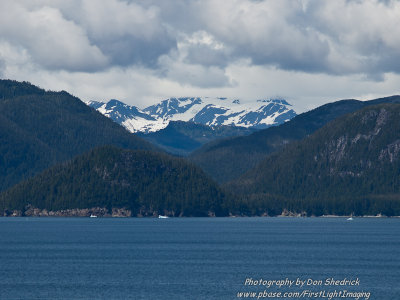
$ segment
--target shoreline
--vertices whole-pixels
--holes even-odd
[[[126,208],[115,208],[117,207],[110,208],[102,207],[82,208],[66,209],[54,211],[44,209],[36,208],[30,205],[27,205],[24,210],[5,210],[0,213],[0,217],[81,217],[120,218],[127,218],[131,217],[136,218],[158,218],[160,214],[171,218],[194,217],[192,216],[183,216],[182,214],[178,215],[172,211],[164,211],[160,213],[157,211],[149,211],[144,208],[140,209],[139,213],[135,214],[130,210]],[[307,215],[307,212],[296,213],[285,210],[281,214],[272,216],[267,214],[257,215],[247,215],[231,214],[224,216],[217,216],[212,212],[208,212],[208,214],[203,216],[196,216],[204,218],[208,217],[215,218],[225,217],[232,218],[252,218],[256,217],[277,218],[400,218],[400,216],[387,216],[380,213],[376,215],[363,215],[357,216],[352,214],[350,215],[337,215],[331,214],[318,216],[312,215]]]
[[[0,218],[94,218],[137,218],[139,219],[144,218],[151,218],[155,219],[159,218],[159,215],[132,215],[124,213],[106,213],[101,215],[91,214],[70,214],[63,212],[52,212],[48,214],[32,215],[28,215],[20,213],[15,213],[7,215],[5,214],[0,214]],[[235,218],[289,218],[297,219],[301,218],[306,219],[314,218],[331,219],[341,218],[346,219],[351,217],[354,219],[358,219],[365,218],[369,219],[392,218],[400,218],[400,216],[371,215],[354,216],[348,215],[333,215],[311,216],[292,216],[282,215],[270,216],[262,215],[264,216],[256,215],[229,215],[225,216],[168,216],[168,218]]]

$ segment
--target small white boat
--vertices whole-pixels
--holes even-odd
[[[160,215],[158,217],[159,219],[163,219],[170,218],[168,216]]]
[[[90,218],[97,218],[97,216],[92,214],[91,213]]]
[[[353,221],[353,219],[354,218],[351,217],[347,218],[347,221]]]

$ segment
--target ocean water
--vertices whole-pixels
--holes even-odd
[[[311,299],[330,299],[361,299],[400,300],[400,218],[355,218],[352,222],[342,218],[171,218],[167,219],[137,218],[118,219],[104,218],[0,218],[0,299],[258,299],[273,299],[268,297],[280,292],[283,299]],[[337,280],[339,285],[330,285]],[[350,280],[355,286],[343,280]]]

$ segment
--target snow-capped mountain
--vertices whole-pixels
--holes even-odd
[[[162,119],[153,117],[149,114],[145,112],[134,106],[130,106],[124,103],[114,99],[112,99],[106,103],[95,101],[90,101],[86,102],[86,104],[96,109],[96,110],[120,124],[132,132],[152,132],[157,131],[166,127],[168,123],[164,126],[165,121]]]
[[[125,127],[132,132],[155,132],[168,126],[170,121],[189,121],[205,125],[212,126],[224,125],[250,128],[263,129],[272,126],[281,124],[296,116],[296,112],[292,109],[290,104],[282,99],[259,100],[251,102],[242,103],[238,99],[199,97],[187,97],[183,98],[171,98],[164,100],[157,104],[148,107],[142,110],[134,106],[130,106],[114,99],[106,103],[94,101],[87,102],[87,104]]]

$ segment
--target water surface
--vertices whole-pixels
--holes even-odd
[[[360,286],[330,287],[310,286],[306,288],[312,291],[342,289],[370,292],[370,299],[398,300],[400,293],[400,219],[374,218],[355,218],[353,222],[342,218],[191,218],[147,219],[129,218],[125,219],[107,218],[0,218],[0,299],[238,299],[237,292],[272,290],[286,292],[302,290],[294,287],[272,287],[268,289],[264,286],[250,287],[244,285],[246,278],[267,280],[298,279],[324,280],[330,278],[341,280],[359,278]]]

